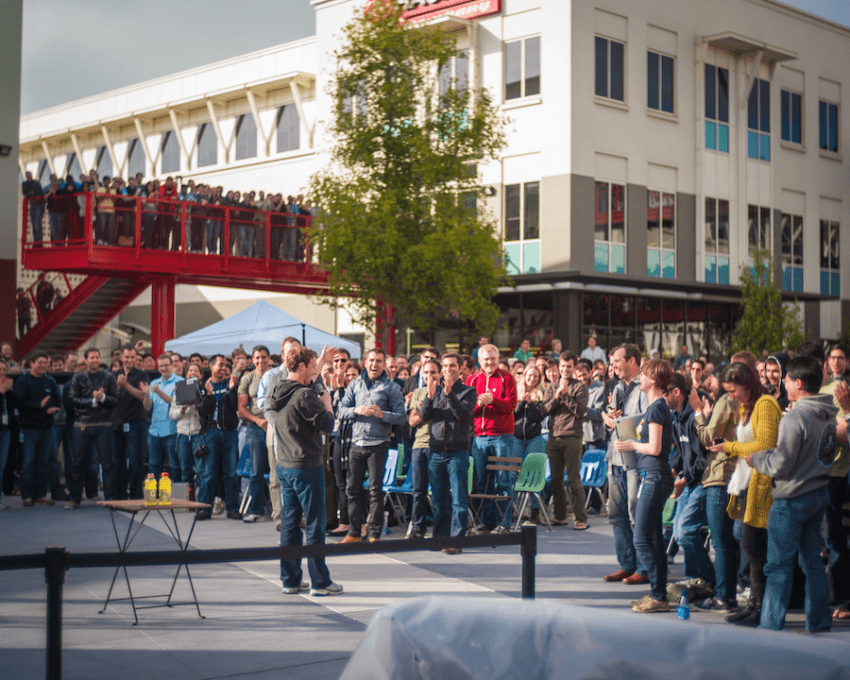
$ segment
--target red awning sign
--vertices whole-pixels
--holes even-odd
[[[402,15],[404,19],[410,22],[417,22],[434,19],[443,16],[452,16],[464,19],[475,19],[492,14],[498,13],[501,9],[501,0],[398,0],[404,10]]]

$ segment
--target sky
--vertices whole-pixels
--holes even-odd
[[[307,0],[250,0],[241,3],[230,0],[146,0],[131,5],[115,0],[24,0],[21,113],[27,113],[313,35],[315,31],[314,11]],[[783,0],[788,4],[850,27],[850,0]]]

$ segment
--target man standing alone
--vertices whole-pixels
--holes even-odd
[[[281,546],[302,545],[301,521],[304,517],[307,545],[324,544],[326,523],[322,433],[328,434],[332,430],[334,419],[329,392],[323,391],[319,396],[311,386],[318,373],[316,353],[303,347],[286,356],[288,375],[286,379],[278,383],[270,397],[270,406],[274,413],[276,471],[282,490],[283,508],[281,538]],[[324,558],[307,558],[311,582],[311,596],[337,595],[343,591],[343,587],[332,581]],[[281,560],[281,576],[284,594],[296,594],[307,589],[307,584],[303,582],[300,560]]]

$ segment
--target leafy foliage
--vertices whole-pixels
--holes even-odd
[[[496,221],[473,205],[485,196],[476,165],[496,159],[505,142],[503,120],[486,90],[473,91],[459,83],[440,89],[438,73],[457,53],[454,38],[436,29],[412,26],[402,21],[399,4],[390,0],[374,0],[344,28],[342,45],[336,54],[337,74],[329,88],[334,104],[328,131],[333,136],[332,163],[311,179],[310,196],[320,213],[310,237],[329,272],[330,290],[321,300],[332,306],[345,306],[356,321],[368,327],[381,320],[388,329],[387,310],[394,307],[396,319],[425,331],[433,327],[440,318],[451,317],[490,330],[500,312],[491,300],[505,272]]]
[[[806,339],[799,320],[800,310],[798,304],[789,305],[782,303],[782,293],[776,283],[770,251],[756,250],[754,257],[753,267],[743,269],[741,276],[743,314],[734,331],[729,352],[749,351],[757,356],[761,355],[762,348],[766,348],[771,352],[783,350],[787,347],[796,347]]]

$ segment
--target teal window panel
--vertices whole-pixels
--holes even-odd
[[[653,277],[660,277],[661,273],[661,262],[660,251],[653,249],[649,249],[647,255],[647,275]]]
[[[782,272],[782,290],[789,291],[793,289],[793,272],[791,267],[783,267]]]
[[[708,283],[717,283],[717,266],[716,257],[712,256],[707,256],[705,262],[705,281]]]
[[[799,267],[795,267],[793,271],[793,290],[796,292],[803,292],[803,268]]]
[[[718,150],[722,152],[729,153],[729,126],[727,125],[718,124]]]
[[[748,134],[748,158],[759,159],[759,136],[757,133],[750,131]]]
[[[521,273],[520,269],[521,261],[521,246],[518,242],[513,244],[508,244],[505,246],[506,266],[509,275],[517,275]]]
[[[760,135],[760,159],[766,161],[770,162],[770,137],[767,135]]]
[[[828,271],[823,271],[822,269],[820,279],[820,291],[822,295],[829,295],[830,277]]]
[[[716,149],[716,123],[709,121],[705,121],[705,143],[707,149]]]
[[[539,241],[534,243],[525,243],[523,246],[523,273],[538,273],[540,270],[540,245]]]
[[[840,296],[840,274],[837,272],[831,272],[831,287],[830,291],[833,296]]]
[[[610,271],[613,273],[625,273],[625,246],[611,245],[611,266]]]
[[[609,246],[606,244],[596,243],[594,251],[595,258],[594,269],[598,272],[609,272]]]
[[[718,269],[717,277],[720,284],[729,285],[730,281],[730,262],[728,257],[718,257],[717,267]]]
[[[662,270],[661,275],[662,277],[671,279],[675,278],[675,253],[671,252],[664,252],[662,255]]]

